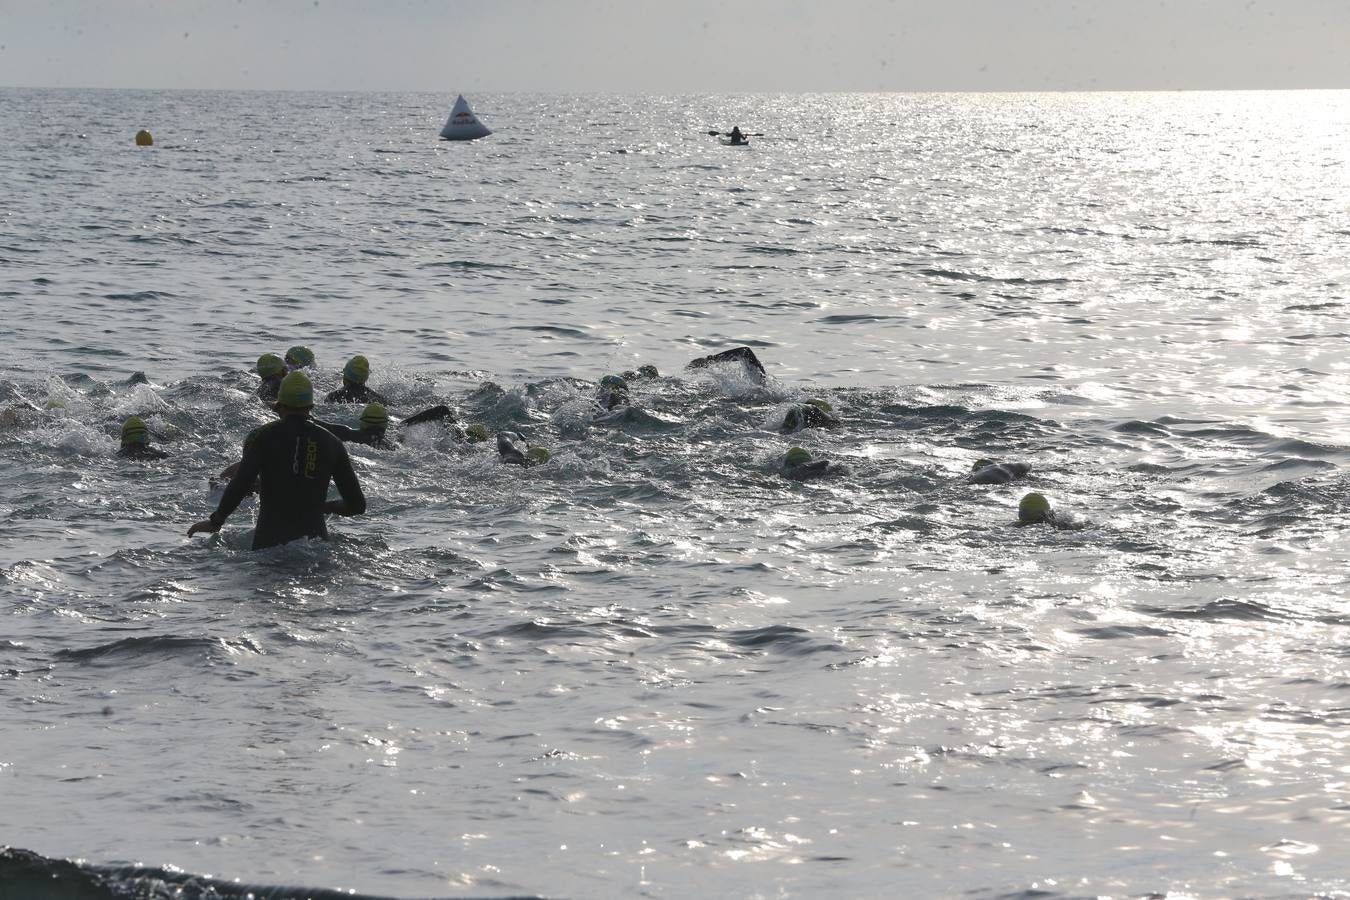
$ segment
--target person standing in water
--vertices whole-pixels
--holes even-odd
[[[217,532],[257,481],[259,486],[260,507],[251,549],[258,550],[303,538],[328,538],[324,514],[361,515],[367,504],[343,443],[309,418],[313,403],[313,386],[304,372],[292,372],[282,380],[275,409],[280,420],[255,429],[245,439],[242,461],[223,494],[217,508],[208,519],[190,526],[187,535]],[[342,499],[327,501],[328,485],[335,481]]]

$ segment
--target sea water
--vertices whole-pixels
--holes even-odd
[[[1350,93],[609,96],[483,95],[469,98],[495,134],[479,142],[438,142],[450,95],[91,91],[0,90],[0,843],[106,869],[138,865],[267,887],[301,885],[391,896],[1339,896],[1350,892],[1350,672],[1347,304],[1350,293]],[[256,357],[297,344],[315,349],[319,390],[336,388],[345,359],[364,353],[396,419],[436,403],[552,450],[548,464],[521,470],[438,424],[401,429],[398,450],[351,447],[368,514],[330,521],[334,539],[250,552],[251,500],[213,537],[184,537],[219,499],[211,482],[271,412],[254,397]],[[632,384],[630,409],[602,416],[592,403],[599,378],[646,363],[663,377]],[[140,463],[116,457],[120,422],[141,415],[167,460]],[[736,346],[752,347],[772,376],[762,385],[735,366],[687,372],[688,360]],[[836,476],[802,484],[784,478],[779,458],[794,444],[843,466]],[[785,410],[810,397],[831,403],[841,427],[782,435]],[[1027,480],[988,487],[964,482],[978,458],[1031,463]],[[1066,527],[1014,527],[1020,496],[1046,493]],[[733,148],[706,134],[736,125],[759,136]],[[108,891],[163,891],[114,872]],[[320,406],[322,417],[354,426],[357,407]]]

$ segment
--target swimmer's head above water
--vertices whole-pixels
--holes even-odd
[[[1049,500],[1042,494],[1038,492],[1030,492],[1023,497],[1019,503],[1018,512],[1018,525],[1022,526],[1054,522],[1054,515]]]
[[[312,367],[315,363],[315,355],[311,349],[302,345],[296,345],[286,351],[284,362],[292,370]]]
[[[121,431],[121,446],[125,448],[135,446],[144,446],[149,444],[149,434],[147,425],[144,420],[136,416],[131,416],[124,421]]]
[[[265,353],[258,358],[256,365],[256,372],[263,380],[284,375],[286,368],[286,364],[282,358],[273,353]]]
[[[280,416],[307,416],[313,406],[313,387],[311,381],[303,372],[296,371],[284,376],[279,389],[275,409]]]
[[[344,382],[356,385],[363,385],[369,380],[370,368],[368,359],[362,355],[353,356],[345,365],[342,374]]]

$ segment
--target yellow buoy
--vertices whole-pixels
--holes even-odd
[[[153,146],[153,137],[149,131],[142,129],[135,134],[135,142],[137,146]]]

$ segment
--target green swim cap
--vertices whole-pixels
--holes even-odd
[[[264,379],[284,373],[286,367],[284,362],[278,355],[271,353],[266,353],[259,357],[256,366],[257,374]]]
[[[1044,495],[1038,492],[1032,492],[1025,495],[1020,501],[1018,511],[1018,516],[1020,524],[1035,524],[1045,521],[1051,513],[1051,507],[1049,501]]]
[[[617,390],[626,390],[628,386],[623,377],[611,374],[603,377],[600,382],[600,386],[605,388]]]
[[[148,445],[149,441],[148,427],[142,419],[136,416],[131,416],[123,422],[121,433],[121,442],[123,446],[132,445]]]
[[[313,405],[313,389],[311,381],[303,372],[296,371],[290,373],[282,380],[278,394],[277,402],[281,405],[295,409],[310,409]]]
[[[360,416],[360,425],[366,429],[385,429],[388,425],[388,414],[384,406],[379,403],[370,403],[364,407]]]
[[[826,401],[818,398],[813,398],[805,401],[807,405],[815,407],[824,412],[832,412],[832,405]]]
[[[360,354],[351,358],[343,368],[343,379],[362,386],[368,381],[370,368],[368,359]]]
[[[787,466],[792,467],[798,466],[810,461],[810,453],[803,448],[799,447],[792,447],[785,454],[783,461]]]
[[[546,448],[540,447],[532,447],[526,452],[526,457],[530,460],[532,464],[541,464],[547,462],[551,459],[551,454]]]
[[[977,459],[972,466],[972,472],[989,466],[994,465],[994,461],[989,459]]]
[[[483,442],[487,440],[489,435],[486,426],[482,423],[474,423],[465,428],[465,434],[467,439],[472,442]]]
[[[296,345],[286,351],[285,358],[286,363],[294,368],[302,368],[314,365],[315,361],[315,356],[312,350],[307,347],[300,345]]]

